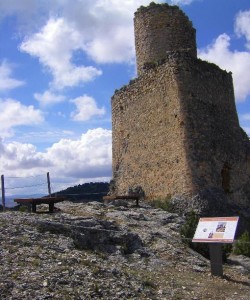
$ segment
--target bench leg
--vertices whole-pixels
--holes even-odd
[[[36,204],[34,203],[32,203],[32,212],[35,213],[36,213]]]
[[[54,209],[54,202],[50,203],[49,204],[49,212],[52,213],[53,213]]]
[[[139,204],[139,199],[136,199],[136,205],[138,208]]]
[[[29,213],[32,212],[32,205],[30,204],[26,204],[28,205],[24,205],[27,209]]]

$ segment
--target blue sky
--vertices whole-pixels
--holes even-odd
[[[130,79],[136,76],[133,24],[133,13],[140,5],[147,5],[152,1],[142,0],[42,0],[0,0],[0,172],[6,176],[6,187],[19,185],[12,177],[22,177],[42,175],[49,171],[54,191],[66,187],[91,181],[107,181],[111,178],[112,143],[110,99],[115,90],[128,83]],[[248,0],[170,0],[154,2],[179,5],[189,17],[197,31],[198,56],[202,59],[218,64],[221,68],[232,72],[234,80],[236,103],[241,125],[250,135],[250,4]],[[42,192],[37,188],[36,192]]]

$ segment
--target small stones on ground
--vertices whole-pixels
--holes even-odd
[[[231,258],[231,264],[225,267],[226,278],[222,279],[211,276],[209,261],[202,257],[182,243],[179,233],[179,229],[184,221],[180,216],[142,204],[138,208],[131,204],[124,207],[111,205],[107,206],[96,202],[86,204],[65,202],[56,204],[61,210],[54,214],[37,214],[7,211],[0,214],[0,300],[43,299],[105,299],[109,300],[122,299],[234,299],[249,300],[250,288],[250,282],[249,275],[246,271],[248,260],[244,258],[239,258],[238,266],[232,263],[238,258]]]

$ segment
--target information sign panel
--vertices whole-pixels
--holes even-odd
[[[215,217],[213,218],[200,218],[199,222],[197,226],[195,234],[193,239],[192,242],[213,243],[233,243],[237,225],[239,217]]]

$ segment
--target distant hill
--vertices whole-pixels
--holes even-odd
[[[38,198],[46,196],[46,194],[42,194],[41,193],[37,194],[22,194],[6,195],[5,198],[5,203],[6,207],[13,207],[17,205],[18,204],[14,202],[14,199],[19,198]]]
[[[52,196],[59,195],[64,196],[71,201],[78,202],[98,201],[102,201],[102,197],[106,195],[108,193],[109,189],[109,183],[105,182],[89,182],[91,183],[86,183],[77,185],[73,187],[69,187],[66,189],[52,194]]]

